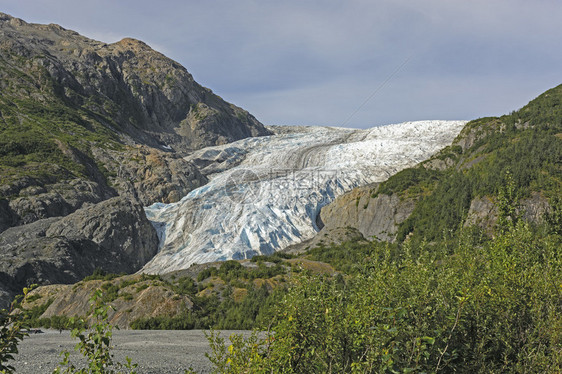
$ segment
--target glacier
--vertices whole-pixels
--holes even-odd
[[[140,270],[145,273],[163,273],[187,268],[196,263],[248,258],[260,254],[269,254],[312,237],[319,231],[315,220],[321,208],[338,196],[356,187],[384,180],[401,170],[421,162],[451,142],[465,125],[467,121],[417,121],[376,127],[364,130],[332,127],[274,126],[275,135],[263,137],[249,138],[223,145],[204,148],[185,158],[196,164],[209,180],[207,184],[192,191],[178,202],[170,204],[157,203],[145,208],[146,215],[157,230],[160,241],[159,253]]]

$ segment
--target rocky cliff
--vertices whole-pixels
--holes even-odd
[[[33,283],[43,284],[58,283],[74,283],[98,269],[115,273],[136,271],[156,254],[158,247],[158,238],[140,205],[122,197],[116,197],[94,205],[88,205],[64,217],[55,217],[44,219],[25,225],[9,228],[0,234],[0,301],[5,303],[24,286]]]
[[[367,186],[359,187],[337,198],[333,202],[322,209],[319,216],[319,220],[323,226],[319,234],[331,238],[333,230],[338,228],[349,227],[356,229],[366,238],[370,240],[376,239],[393,242],[399,226],[412,212],[415,206],[415,199],[401,199],[396,195],[374,194],[379,184],[374,184]]]
[[[225,101],[197,83],[185,68],[152,49],[141,41],[128,38],[113,44],[98,42],[56,25],[35,25],[0,13],[0,117],[1,121],[0,162],[3,167],[0,177],[0,197],[10,200],[9,205],[0,229],[46,217],[63,215],[80,207],[80,203],[100,201],[119,194],[137,198],[145,204],[158,201],[172,202],[206,181],[194,166],[180,159],[191,150],[253,136],[271,134],[255,118],[245,111]],[[86,188],[65,188],[58,183],[63,181],[66,186],[70,180],[77,184],[90,183]],[[177,169],[189,169],[188,178],[177,177]],[[18,198],[25,200],[11,203]]]
[[[158,202],[175,202],[192,190],[208,182],[196,166],[183,158],[189,153],[204,146],[222,144],[247,137],[267,135],[271,132],[246,111],[226,102],[212,92],[197,83],[184,67],[154,50],[141,41],[128,38],[112,44],[92,40],[57,25],[37,25],[0,13],[0,231],[1,235],[0,288],[9,293],[31,282],[73,282],[89,274],[97,267],[116,272],[135,271],[155,254],[157,244],[155,231],[143,215],[142,206]]]

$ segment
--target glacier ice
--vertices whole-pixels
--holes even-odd
[[[144,209],[157,230],[160,240],[160,251],[140,272],[161,273],[187,268],[192,264],[231,259],[249,258],[258,254],[268,254],[312,237],[317,231],[315,220],[319,210],[337,196],[358,186],[382,181],[401,170],[421,162],[452,141],[464,125],[466,121],[418,121],[377,127],[365,130],[324,127],[298,127],[270,136],[245,139],[224,145],[204,148],[185,158],[197,164],[210,180],[207,184],[192,191],[178,202],[171,204],[156,203]]]

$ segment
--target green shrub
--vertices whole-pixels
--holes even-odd
[[[217,274],[217,272],[216,268],[212,267],[208,267],[210,268],[207,268],[198,273],[197,280],[197,282],[200,282],[208,278]]]
[[[18,345],[27,334],[26,330],[29,326],[27,323],[27,318],[24,312],[14,312],[14,311],[21,300],[25,298],[32,287],[23,289],[23,295],[17,297],[11,304],[9,309],[0,309],[0,371],[3,373],[13,373],[15,369],[9,362],[15,360],[15,357],[18,353]]]
[[[109,307],[103,302],[103,294],[101,290],[97,290],[93,294],[90,300],[91,306],[90,312],[94,322],[87,334],[84,328],[77,328],[72,331],[71,336],[80,339],[76,346],[76,350],[82,354],[86,360],[88,366],[78,369],[75,364],[70,361],[69,352],[65,351],[60,354],[64,357],[58,366],[53,373],[117,373],[124,369],[131,373],[136,373],[137,364],[132,364],[131,360],[126,356],[126,363],[116,362],[113,358],[111,341],[112,339],[112,327],[108,322],[108,313]]]
[[[186,295],[191,296],[195,295],[198,291],[197,284],[191,277],[181,277],[177,282],[173,288],[175,292],[181,295]]]
[[[108,273],[100,268],[96,268],[92,274],[92,275],[86,277],[82,280],[84,281],[99,280],[110,281],[116,278],[126,275],[126,273],[114,274],[116,273]]]
[[[215,335],[210,336],[212,351],[210,358],[217,373],[248,372],[274,372],[292,373],[315,372],[441,372],[486,373],[512,372],[553,373],[562,371],[562,287],[560,281],[562,270],[561,236],[548,234],[521,222],[500,233],[492,242],[476,243],[470,231],[460,233],[455,244],[445,243],[434,245],[406,243],[400,247],[378,245],[369,247],[370,256],[357,264],[355,275],[351,277],[329,277],[321,275],[293,275],[294,283],[288,293],[278,303],[271,318],[270,333],[246,340],[234,336],[230,347]]]

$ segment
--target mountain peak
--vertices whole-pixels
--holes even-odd
[[[126,37],[113,44],[124,47],[132,49],[153,49],[148,45],[140,40],[128,37]]]
[[[8,14],[0,12],[0,21],[5,21],[9,22],[12,26],[22,26],[27,24],[28,23],[23,20],[18,18],[16,18]]]
[[[14,18],[10,15],[2,12],[0,12],[0,21],[9,20]]]

